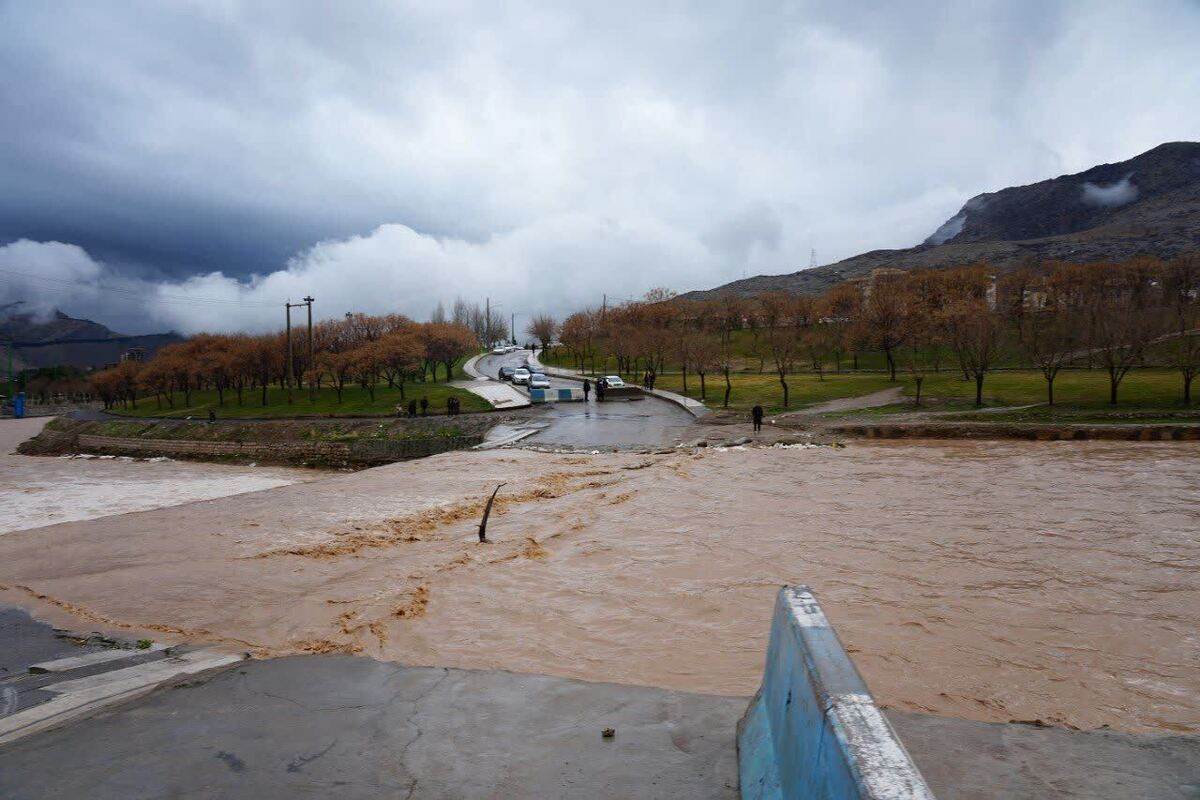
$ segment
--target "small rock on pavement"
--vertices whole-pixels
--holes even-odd
[[[604,728],[602,732],[602,738],[610,739],[615,737],[615,729],[611,728]]]

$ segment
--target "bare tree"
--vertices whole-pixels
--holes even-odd
[[[559,326],[554,317],[547,314],[538,314],[531,319],[526,329],[526,333],[536,339],[541,343],[543,350],[548,350],[559,331]]]
[[[1026,313],[1021,322],[1021,339],[1022,347],[1030,362],[1040,369],[1047,384],[1047,399],[1050,406],[1054,405],[1054,382],[1059,372],[1072,358],[1078,349],[1081,339],[1079,328],[1081,321],[1068,310],[1055,303],[1043,309]]]
[[[996,353],[999,339],[999,322],[983,300],[960,300],[945,311],[953,346],[965,371],[974,379],[976,391],[975,404],[978,408],[983,405],[982,392],[985,377],[990,370]]]

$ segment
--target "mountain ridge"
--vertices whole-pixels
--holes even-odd
[[[123,353],[134,348],[144,349],[149,357],[164,345],[183,340],[182,336],[173,331],[159,334],[127,335],[112,330],[102,324],[86,319],[74,318],[56,309],[47,319],[22,310],[19,302],[0,306],[0,343],[12,342],[14,358],[14,372],[30,368],[59,366],[98,367],[117,362]]]
[[[693,291],[679,295],[684,300],[711,299],[729,291],[747,297],[775,290],[815,295],[846,279],[862,276],[880,267],[907,269],[985,262],[1002,271],[1028,261],[1113,261],[1148,255],[1165,258],[1200,249],[1200,142],[1167,142],[1123,162],[1097,165],[1084,171],[976,195],[922,243],[910,248],[873,250],[824,266],[778,275],[760,275],[736,281],[712,289]]]

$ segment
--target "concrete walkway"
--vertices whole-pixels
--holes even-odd
[[[529,396],[507,383],[493,380],[479,371],[476,366],[479,360],[488,354],[477,355],[467,360],[462,367],[464,374],[473,379],[468,381],[455,381],[451,385],[464,389],[488,401],[495,409],[511,409],[529,407],[531,403]]]
[[[240,798],[336,797],[341,798],[737,798],[737,773],[733,723],[746,707],[746,700],[519,674],[405,667],[360,657],[308,656],[245,663],[198,686],[161,691],[136,704],[0,749],[0,797],[104,800],[129,797]]]

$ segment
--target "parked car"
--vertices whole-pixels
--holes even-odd
[[[602,378],[607,388],[615,388],[624,387],[626,384],[620,376],[613,375],[609,375]]]
[[[529,388],[547,389],[551,388],[551,383],[549,379],[546,375],[538,373],[531,373],[528,382]]]
[[[498,379],[502,381],[512,381],[515,370],[515,368],[511,366],[502,366],[498,371]]]
[[[527,385],[529,381],[531,374],[525,367],[519,367],[514,370],[511,380],[514,384],[521,385]]]
[[[505,355],[508,351],[505,346],[497,346],[491,349],[491,354],[496,355]]]
[[[525,368],[529,370],[531,373],[538,374],[545,374],[545,366],[538,364],[535,365],[527,364]]]

